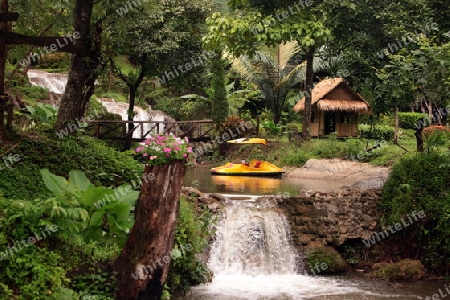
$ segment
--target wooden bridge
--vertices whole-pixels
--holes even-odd
[[[187,136],[190,141],[206,141],[212,139],[208,135],[215,129],[214,122],[208,119],[206,120],[176,121],[175,122],[155,121],[134,121],[112,120],[95,120],[90,122],[85,130],[89,133],[100,139],[121,140],[129,140],[137,142],[142,141],[151,136],[157,134],[173,133],[175,135],[183,138]],[[131,130],[128,129],[131,124]]]

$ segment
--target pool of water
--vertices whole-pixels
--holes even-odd
[[[335,178],[332,180],[297,178],[287,176],[279,177],[266,177],[244,176],[229,176],[211,175],[210,168],[204,167],[192,167],[187,169],[184,185],[198,188],[205,193],[249,194],[258,195],[262,195],[282,193],[288,192],[292,195],[296,195],[302,189],[310,189],[324,191],[333,191],[341,188],[347,184],[345,180]]]
[[[326,300],[375,300],[386,299],[407,300],[422,299],[431,300],[432,295],[437,294],[434,299],[450,299],[450,293],[445,290],[450,288],[442,282],[422,282],[394,284],[373,279],[355,278],[343,276],[336,277],[324,276],[284,275],[251,276],[243,275],[220,275],[215,277],[212,283],[194,287],[186,296],[178,296],[176,300],[276,300],[299,300],[303,299]],[[440,292],[445,296],[441,297]]]

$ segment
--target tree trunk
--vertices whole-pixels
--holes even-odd
[[[134,83],[130,82],[129,78],[125,78],[121,73],[120,76],[128,86],[129,88],[129,100],[128,117],[128,121],[133,121],[134,117],[135,98],[136,98],[138,88],[142,82],[145,76],[145,69],[143,65],[140,72],[140,73],[138,77]],[[132,140],[133,136],[134,124],[129,122],[128,127],[128,131],[127,138],[125,142],[125,150],[129,150],[131,147]]]
[[[399,110],[398,106],[395,106],[395,122],[394,139],[394,143],[398,143],[398,139],[399,125]]]
[[[281,120],[281,116],[280,112],[276,111],[274,112],[273,121],[275,125],[278,125],[279,124]]]
[[[306,62],[306,73],[305,96],[305,105],[303,122],[302,129],[302,136],[303,140],[309,140],[310,138],[311,117],[311,113],[312,109],[311,108],[312,94],[311,90],[312,90],[314,71],[313,73],[313,64],[315,49],[314,47],[310,47],[307,53]]]
[[[421,126],[417,126],[415,131],[417,150],[417,152],[424,152],[424,146],[423,137],[422,133],[424,126],[420,125]],[[425,120],[424,118],[420,118],[417,123],[420,124],[425,124]]]
[[[173,247],[176,224],[179,211],[179,205],[180,191],[183,183],[185,171],[185,160],[176,160],[163,165],[149,166],[145,167],[145,174],[148,178],[152,173],[156,176],[154,180],[145,182],[142,186],[140,196],[135,207],[135,222],[121,255],[115,263],[115,270],[117,274],[117,288],[116,299],[125,300],[145,299],[150,300],[160,300],[164,284],[168,274],[171,251]]]
[[[92,68],[90,66],[91,62],[87,57],[77,54],[72,54],[70,62],[70,67],[67,85],[66,84],[65,92],[62,98],[58,112],[57,121],[55,126],[57,130],[62,129],[69,124],[82,117],[84,113],[83,108],[85,105],[85,93],[89,86],[87,86],[89,77],[90,77]],[[94,0],[77,0],[75,5],[73,17],[74,21],[74,30],[80,34],[80,38],[73,40],[74,46],[89,49],[91,49],[91,39],[90,24]]]

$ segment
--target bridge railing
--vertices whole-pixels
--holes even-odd
[[[124,140],[131,137],[132,140],[137,141],[142,141],[154,134],[174,133],[172,134],[182,137],[187,137],[191,140],[198,140],[207,139],[207,135],[211,133],[214,129],[214,122],[209,119],[205,120],[175,121],[176,122],[154,121],[136,121],[114,120],[96,120],[89,122],[86,130],[91,134],[100,139],[105,139]],[[133,127],[129,130],[130,123]]]

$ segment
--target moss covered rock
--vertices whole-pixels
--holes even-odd
[[[396,263],[377,263],[372,266],[372,272],[370,273],[370,277],[382,278],[390,280],[409,281],[415,281],[421,279],[425,274],[424,265],[418,260],[405,259],[400,261]]]
[[[314,275],[321,274],[333,274],[342,272],[347,270],[347,263],[337,251],[333,247],[325,246],[319,248],[315,248],[307,250],[307,267],[310,273]]]

